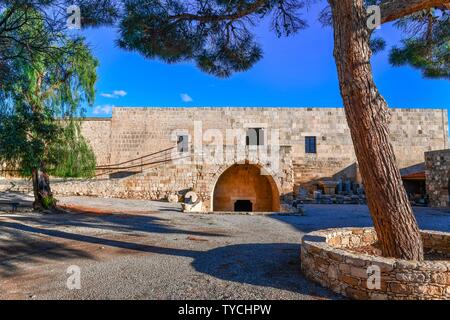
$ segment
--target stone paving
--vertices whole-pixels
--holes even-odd
[[[370,226],[371,222],[366,205],[306,205],[306,216],[286,216],[282,215],[258,216],[182,214],[177,204],[136,200],[101,199],[81,197],[61,198],[60,204],[96,213],[38,214],[29,212],[9,213],[0,213],[0,299],[242,299],[340,299],[343,298],[305,279],[300,272],[300,245],[303,235],[310,231],[333,227],[360,226]],[[422,229],[450,231],[450,211],[416,208],[416,215]],[[67,268],[74,265],[81,268],[81,290],[69,290],[66,285],[68,277]]]

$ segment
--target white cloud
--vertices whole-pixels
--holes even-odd
[[[190,96],[186,93],[182,93],[180,96],[183,102],[188,103],[193,101],[192,97]]]
[[[119,97],[123,97],[127,95],[127,92],[123,90],[117,90],[113,91],[113,93],[114,95]]]
[[[94,108],[93,113],[96,115],[107,115],[112,113],[112,108],[115,106],[111,105],[99,105]]]
[[[103,97],[110,98],[116,98],[113,94],[107,93],[101,93],[102,98]]]
[[[127,92],[123,90],[115,90],[111,93],[101,93],[101,96],[106,98],[113,99],[126,96],[127,94]]]

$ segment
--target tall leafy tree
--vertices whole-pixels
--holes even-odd
[[[7,10],[0,16],[0,20],[6,16],[21,20],[20,27],[10,31],[11,37],[19,43],[25,43],[31,39],[39,39],[40,44],[37,50],[28,50],[19,45],[13,45],[7,48],[12,58],[6,62],[10,69],[0,87],[0,161],[20,170],[23,175],[32,177],[35,200],[34,207],[38,209],[52,207],[55,203],[51,190],[48,175],[52,173],[64,176],[82,176],[91,175],[95,167],[95,157],[91,149],[80,134],[76,119],[83,114],[82,103],[93,104],[95,90],[97,60],[93,57],[82,38],[70,38],[63,34],[50,31],[44,16],[40,11],[25,7],[26,15],[16,8],[12,14]],[[8,33],[2,34],[7,38]]]
[[[380,9],[380,24],[394,22],[405,34],[404,41],[391,51],[390,59],[393,65],[408,64],[422,71],[425,77],[450,78],[449,57],[449,0],[328,0],[320,20],[331,25],[334,30],[334,55],[338,73],[340,88],[345,110],[367,195],[369,208],[384,255],[394,257],[415,260],[423,260],[423,248],[418,226],[406,194],[396,162],[393,148],[389,140],[389,112],[387,103],[378,90],[373,79],[370,59],[373,51],[383,49],[384,41],[374,36],[375,30],[367,23],[371,16],[367,9],[367,5],[377,5]],[[320,1],[306,0],[122,0],[121,17],[118,22],[120,33],[119,46],[125,49],[139,52],[149,58],[158,58],[169,63],[184,61],[194,61],[202,71],[221,77],[229,77],[232,73],[249,70],[264,54],[253,33],[252,26],[265,19],[271,19],[274,32],[280,36],[289,36],[306,27],[307,23],[302,17],[302,11],[311,3]]]
[[[48,39],[58,40],[66,31],[68,27],[67,22],[70,16],[70,10],[68,14],[68,8],[74,5],[78,6],[83,13],[81,17],[81,23],[85,26],[97,26],[114,23],[118,16],[119,5],[120,3],[114,0],[0,0],[0,87],[9,81],[13,75],[13,69],[11,64],[18,60],[25,61],[29,58],[30,54],[35,53],[50,55],[54,53],[53,48],[48,46]],[[27,25],[31,25],[35,23],[42,25],[41,29],[42,33],[34,33],[24,36],[20,31]]]

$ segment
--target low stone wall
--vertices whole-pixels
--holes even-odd
[[[121,179],[110,180],[108,179],[94,179],[90,180],[78,180],[54,182],[51,183],[52,190],[56,196],[89,196],[105,198],[139,199],[152,200],[159,200],[166,199],[171,193],[170,191],[164,192],[151,187],[149,184],[143,184],[141,185]]]
[[[301,252],[301,265],[302,271],[306,277],[335,292],[354,299],[450,299],[450,261],[427,261],[421,262],[379,257],[353,253],[343,249],[371,244],[376,241],[376,235],[373,228],[344,228],[342,229],[329,229],[310,233],[303,238]],[[450,254],[450,233],[423,231],[422,234],[425,250]]]
[[[172,194],[183,188],[177,185],[172,189],[170,184],[163,185],[156,183],[152,183],[151,179],[144,174],[138,174],[137,177],[112,179],[103,178],[91,179],[78,179],[74,178],[70,179],[55,178],[51,178],[50,184],[53,192],[56,197],[69,196],[89,196],[107,198],[139,199],[152,200],[159,200],[166,199]],[[16,178],[14,179],[4,179],[0,180],[0,192],[9,192],[32,193],[32,184],[30,179],[24,179]],[[199,196],[204,196],[200,192]]]
[[[12,192],[25,193],[25,194],[34,192],[33,191],[32,184],[30,179],[23,179],[12,178],[8,179],[0,179],[0,192]]]

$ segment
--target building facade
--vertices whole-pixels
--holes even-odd
[[[324,181],[348,181],[361,184],[352,141],[343,108],[241,108],[114,108],[111,119],[86,119],[82,125],[82,132],[93,147],[99,168],[97,179],[54,184],[55,192],[62,194],[76,193],[86,195],[161,199],[176,195],[184,196],[188,191],[194,191],[202,202],[202,211],[279,211],[281,203],[291,201],[302,188],[309,190]],[[448,148],[448,117],[446,109],[391,109],[390,133],[399,168],[408,168],[424,162],[424,152]]]

